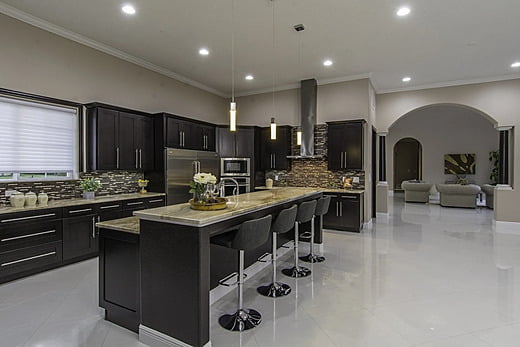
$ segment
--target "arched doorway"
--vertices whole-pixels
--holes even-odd
[[[401,139],[395,144],[393,157],[394,169],[394,190],[401,190],[401,182],[408,180],[422,180],[422,145],[418,140],[409,137]]]

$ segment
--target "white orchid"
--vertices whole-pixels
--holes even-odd
[[[207,183],[216,184],[217,180],[215,176],[210,173],[198,173],[193,176],[193,181],[197,183],[204,184],[209,184]]]

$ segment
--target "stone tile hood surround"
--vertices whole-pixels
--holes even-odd
[[[318,156],[314,154],[314,129],[317,122],[317,81],[314,79],[309,79],[301,81],[300,93],[301,109],[301,120],[302,142],[300,148],[300,155],[296,156],[288,156],[288,158],[296,158],[300,159],[311,158],[322,158],[322,156]]]

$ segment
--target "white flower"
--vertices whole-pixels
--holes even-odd
[[[193,178],[194,182],[202,184],[206,184],[210,183],[215,184],[216,182],[217,181],[215,176],[210,173],[198,173],[193,176]]]

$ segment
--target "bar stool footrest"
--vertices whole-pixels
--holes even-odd
[[[275,282],[265,286],[261,286],[257,288],[258,293],[259,293],[264,296],[276,298],[276,297],[280,297],[285,296],[291,293],[291,287],[288,285],[284,283],[279,282]]]
[[[282,269],[282,273],[287,276],[297,278],[306,277],[310,275],[311,274],[311,270],[307,268],[299,266],[298,267],[294,267],[285,269]]]
[[[312,233],[310,232],[302,232],[304,233],[300,234],[300,238],[305,239],[311,239],[312,235]]]
[[[239,280],[239,274],[236,272],[235,272],[218,281],[219,285],[228,286],[232,286],[238,284]],[[225,283],[235,276],[237,277],[237,280],[235,282],[231,283]],[[244,275],[243,279],[245,279],[247,278],[247,274],[244,273]]]
[[[266,263],[271,262],[271,253],[265,253],[256,260],[259,262]],[[268,258],[266,261],[265,258]]]
[[[299,257],[299,259],[305,262],[312,263],[319,263],[325,261],[325,258],[322,256],[315,255],[311,254],[307,254],[309,255]]]
[[[232,331],[242,331],[251,329],[257,326],[261,323],[262,319],[261,314],[257,311],[253,309],[244,309],[239,310],[233,314],[228,314],[224,315],[219,318],[219,324],[225,329]]]

